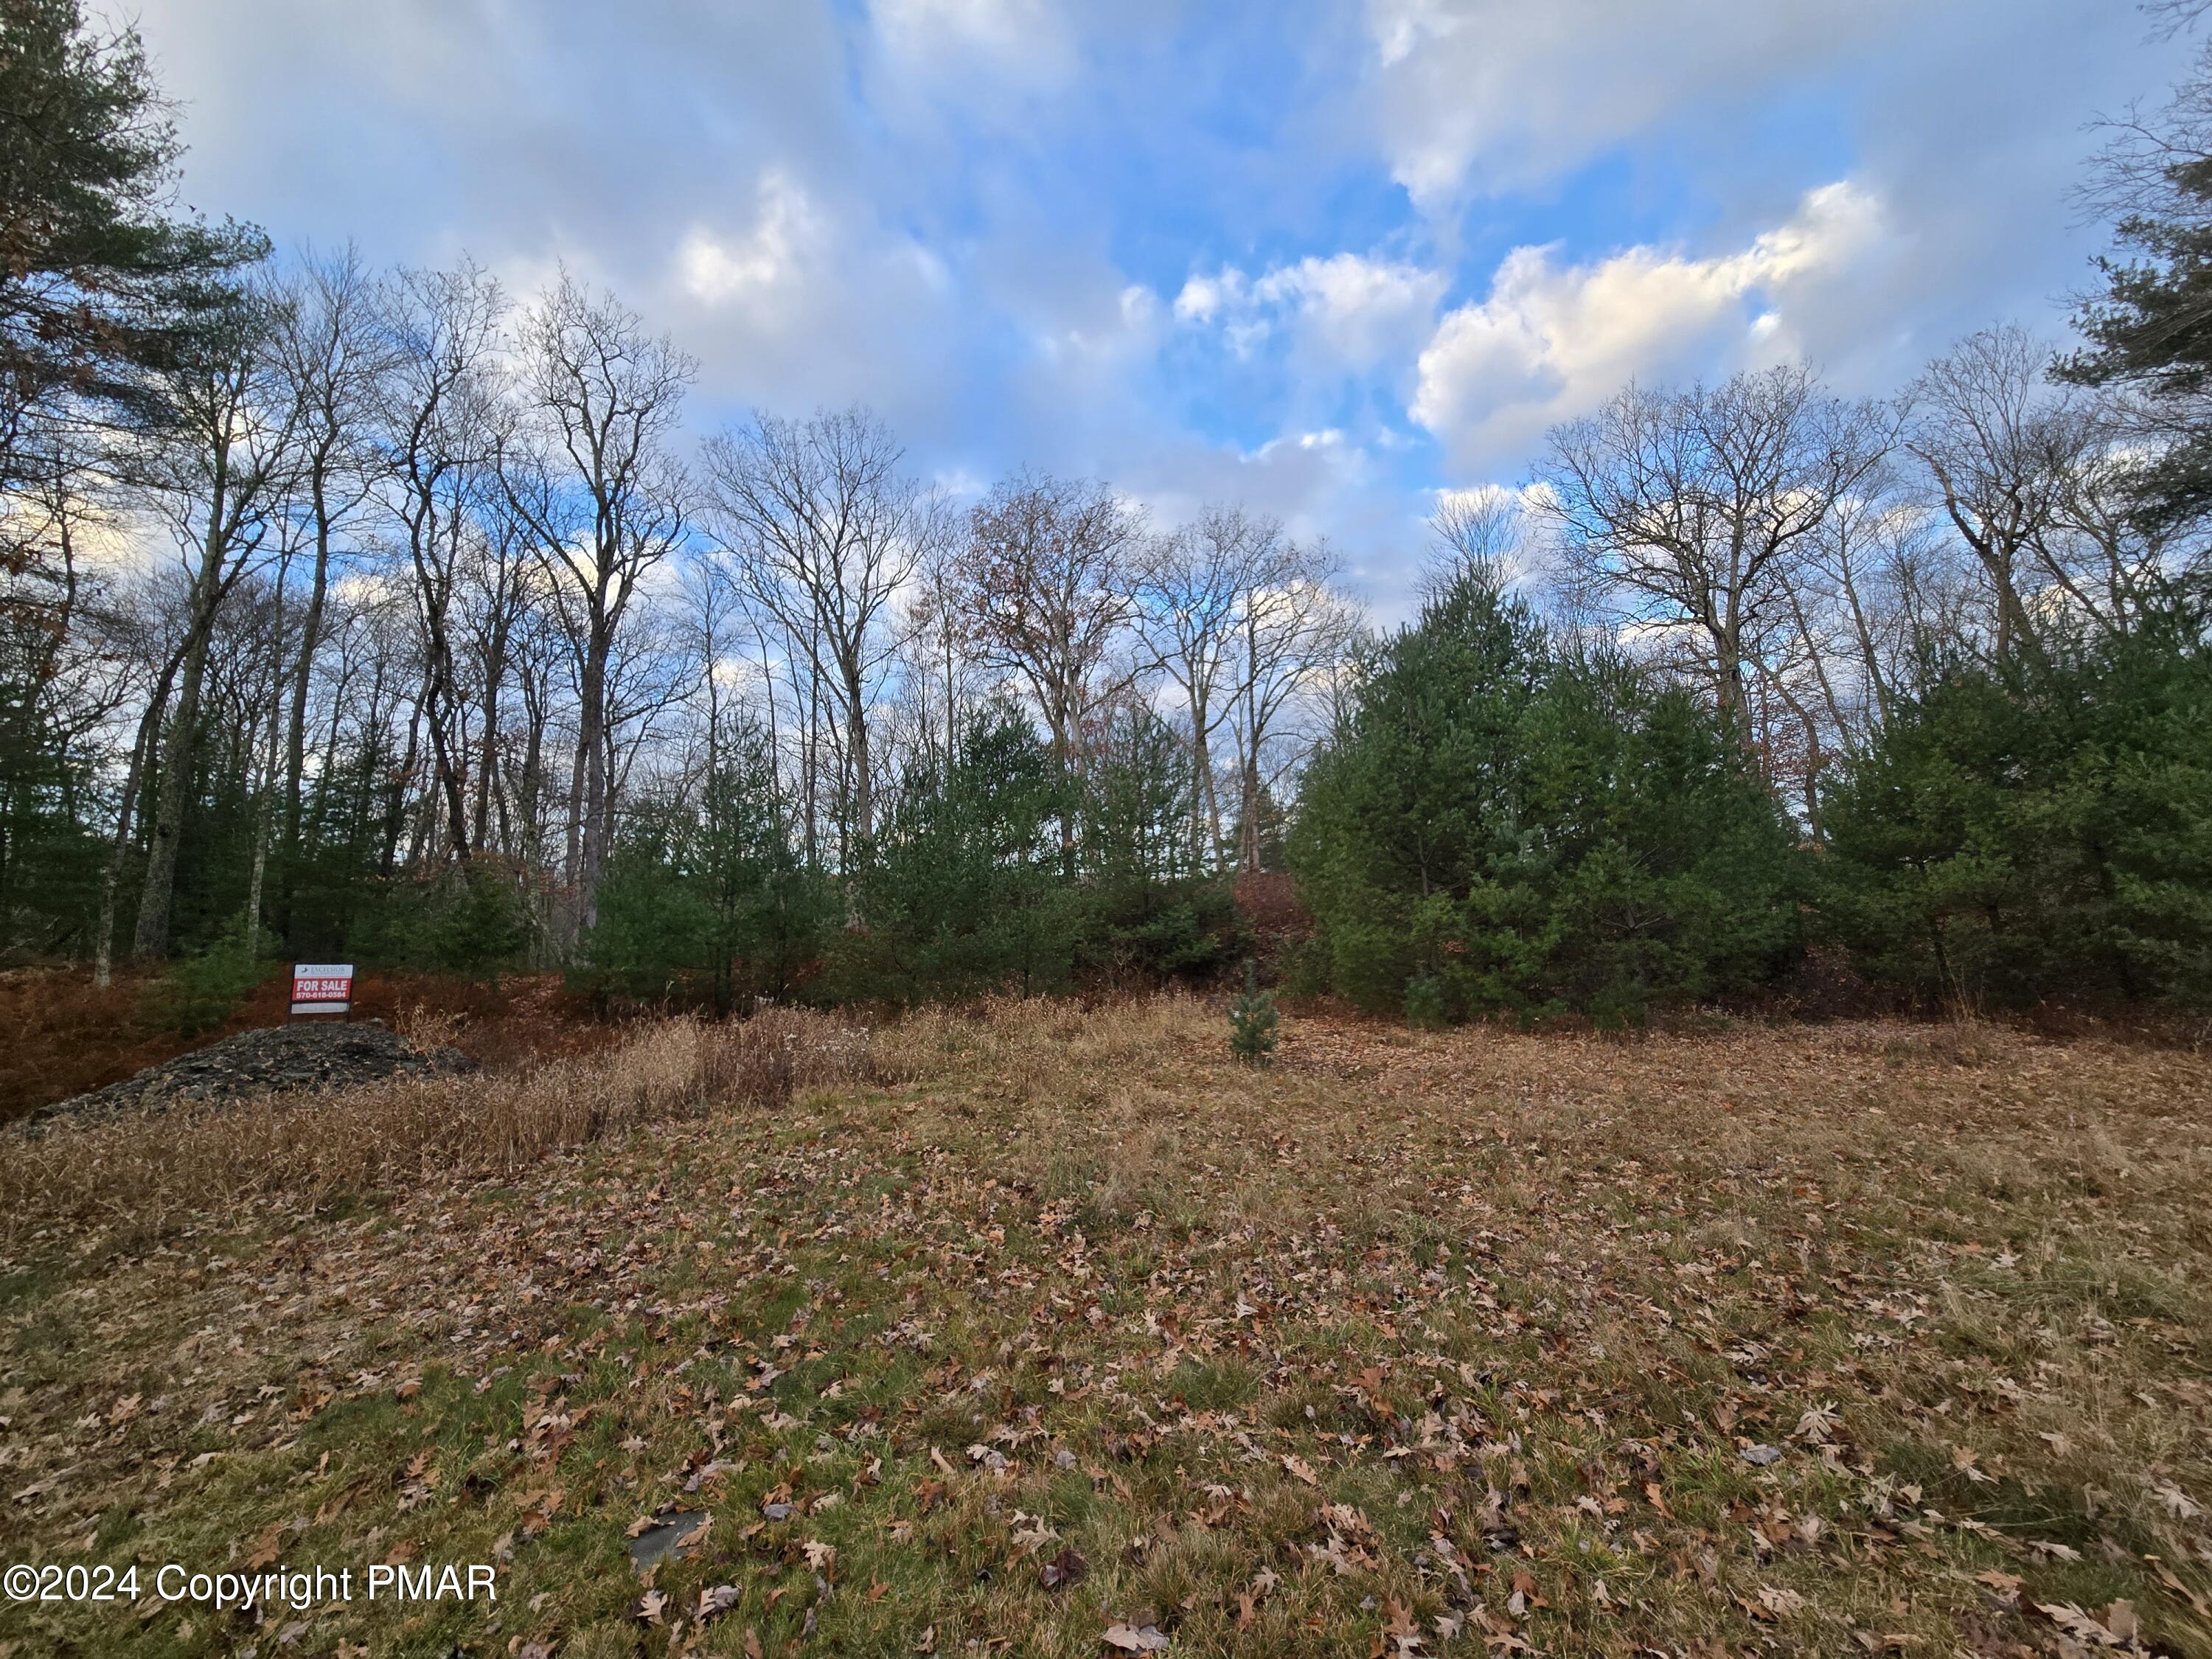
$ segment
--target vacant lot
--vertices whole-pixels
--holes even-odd
[[[356,1595],[244,1614],[164,1600],[0,1610],[14,1653],[499,1654],[1239,1654],[2212,1652],[2212,1067],[2195,1054],[1967,1026],[1734,1026],[1627,1040],[1472,1031],[1435,1036],[1297,1019],[1273,1068],[1230,1064],[1218,1012],[1172,1000],[1091,1012],[1033,1004],[860,1034],[795,1016],[730,1035],[675,1024],[529,1078],[398,1085],[315,1105],[82,1127],[5,1148],[0,1320],[0,1559],[239,1571],[352,1568]],[[495,1564],[497,1601],[365,1602],[365,1568]]]

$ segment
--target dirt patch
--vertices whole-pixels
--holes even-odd
[[[419,1048],[378,1021],[342,1023],[334,1021],[259,1028],[238,1033],[102,1089],[53,1103],[33,1114],[33,1121],[54,1115],[127,1109],[362,1084],[398,1075],[426,1076],[475,1070],[477,1063],[455,1048]]]

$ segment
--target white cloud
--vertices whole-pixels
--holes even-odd
[[[1685,111],[1701,114],[1765,89],[1782,76],[1832,64],[1855,49],[1883,42],[1907,0],[1860,0],[1853,5],[1790,5],[1769,0],[1678,0],[1662,7],[1641,0],[1368,0],[1368,28],[1376,64],[1369,93],[1394,175],[1425,211],[1446,210],[1473,192],[1547,181],[1616,143]]]
[[[694,299],[714,307],[732,303],[782,309],[803,292],[810,268],[825,250],[830,230],[821,213],[799,183],[777,167],[763,171],[757,186],[757,210],[753,228],[740,236],[724,240],[703,227],[695,227],[682,242],[677,254],[681,287]]]
[[[1548,424],[1591,409],[1632,378],[1663,378],[1801,357],[1804,342],[1793,310],[1808,309],[1881,247],[1886,230],[1881,203],[1846,180],[1810,191],[1792,218],[1735,252],[1703,258],[1639,245],[1591,264],[1562,267],[1547,247],[1516,248],[1498,267],[1486,297],[1449,313],[1421,354],[1411,415],[1460,462],[1511,463]]]
[[[878,37],[896,64],[937,80],[987,69],[998,77],[1031,85],[1047,84],[1060,79],[1073,65],[1073,46],[1063,15],[1042,0],[870,0],[869,15]]]
[[[917,470],[984,481],[1029,461],[1115,481],[1162,502],[1240,495],[1382,562],[1419,547],[1429,484],[1510,474],[1520,457],[1433,472],[1428,438],[1401,426],[1427,349],[1424,402],[1455,458],[1525,441],[1556,409],[1610,392],[1626,372],[1677,376],[1796,353],[1855,392],[1891,390],[1930,351],[1997,316],[2046,314],[2104,233],[2066,225],[2088,117],[2166,85],[2195,44],[2148,47],[2132,6],[2067,0],[1870,0],[1849,7],[1729,0],[1378,0],[1318,8],[1200,8],[1184,0],[857,0],[781,7],[678,0],[647,9],[483,0],[163,0],[142,10],[149,47],[190,140],[185,200],[328,246],[358,234],[370,259],[438,264],[472,253],[527,301],[559,264],[622,296],[702,361],[690,415],[704,428],[755,402],[789,412],[865,398],[909,442]],[[1881,251],[1826,270],[1755,235],[1790,220],[1803,186],[1844,169],[1881,208]],[[1608,235],[1523,263],[1520,286],[1459,270],[1455,216],[1477,193],[1523,186],[1494,204],[1512,240]],[[1217,270],[1228,249],[1295,247],[1360,254]],[[1366,188],[1377,161],[1415,191],[1415,212]],[[1437,327],[1438,308],[1473,297],[1489,327]],[[1475,288],[1438,298],[1435,267]],[[593,97],[547,99],[552,85],[589,85]]]
[[[1061,361],[1071,356],[1105,366],[1148,358],[1159,335],[1160,306],[1158,295],[1144,284],[1126,284],[1107,302],[1103,296],[1082,308],[1074,319],[1054,318],[1058,326],[1042,331],[1037,337],[1039,348],[1048,360]]]
[[[1242,272],[1227,268],[1212,277],[1194,273],[1188,278],[1172,308],[1178,320],[1198,323],[1212,322],[1226,307],[1241,302],[1249,289]]]
[[[1272,270],[1254,287],[1259,300],[1294,305],[1313,334],[1338,360],[1355,367],[1370,367],[1395,346],[1427,325],[1448,284],[1444,274],[1407,264],[1372,259],[1341,252],[1325,259],[1310,257],[1291,266]]]
[[[1438,512],[1455,511],[1474,513],[1486,509],[1521,511],[1529,500],[1529,489],[1491,482],[1462,488],[1440,487],[1430,492]]]
[[[957,278],[940,254],[880,222],[866,204],[809,179],[779,161],[761,168],[750,191],[750,212],[732,223],[698,216],[666,252],[657,284],[667,326],[704,362],[704,381],[736,406],[757,403],[787,413],[855,399],[869,403],[896,420],[933,408],[957,343]]]
[[[1281,324],[1288,325],[1300,345],[1332,366],[1359,374],[1415,343],[1427,328],[1449,282],[1443,273],[1409,264],[1345,252],[1271,268],[1255,280],[1233,266],[1188,277],[1174,304],[1175,316],[1186,325],[1220,325],[1233,352],[1247,356]]]

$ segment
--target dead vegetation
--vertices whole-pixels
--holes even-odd
[[[0,1167],[0,1243],[16,1246],[58,1227],[115,1224],[145,1237],[188,1216],[255,1203],[307,1208],[424,1182],[506,1177],[548,1156],[674,1115],[785,1103],[798,1087],[865,1073],[866,1036],[810,1010],[775,1010],[742,1025],[675,1019],[635,1028],[609,1052],[485,1074],[392,1078],[370,1085],[325,1092],[179,1104],[150,1119],[142,1112],[111,1115],[12,1137]],[[451,1032],[453,1022],[415,1020],[408,1034],[421,1042]]]
[[[191,1036],[163,1023],[164,973],[143,968],[119,968],[111,986],[98,988],[82,968],[31,967],[0,971],[0,1125],[45,1106],[121,1081],[143,1069],[196,1050],[219,1036],[283,1023],[288,1017],[289,978],[277,967],[220,1024]],[[506,1068],[545,1058],[597,1053],[623,1038],[625,1024],[589,1018],[588,999],[566,990],[561,974],[509,975],[490,981],[437,975],[369,971],[357,977],[354,1018],[380,1020],[434,1046],[457,1046],[486,1067]]]
[[[161,1146],[81,1145],[104,1181],[71,1176],[59,1134],[33,1175],[6,1170],[4,1548],[9,1559],[231,1562],[499,1561],[501,1601],[394,1613],[338,1604],[244,1621],[161,1606],[36,1616],[22,1650],[635,1654],[1182,1653],[2212,1654],[2212,1068],[2190,1052],[1976,1026],[1731,1024],[1637,1039],[1401,1030],[1294,1018],[1273,1068],[1231,1065],[1216,1010],[1165,998],[1099,1009],[1010,1003],[974,1018],[930,1012],[868,1035],[794,1014],[729,1030],[672,1023],[605,1055],[513,1078],[397,1086],[314,1103],[264,1146],[210,1118],[161,1124]],[[639,1574],[625,1545],[677,1514],[689,1542]]]

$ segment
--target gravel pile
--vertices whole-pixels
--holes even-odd
[[[400,1075],[432,1075],[474,1070],[476,1063],[454,1048],[420,1049],[378,1022],[320,1021],[249,1030],[139,1073],[131,1079],[42,1108],[33,1118],[141,1108],[161,1109],[176,1103],[231,1099],[270,1093],[350,1085]]]

